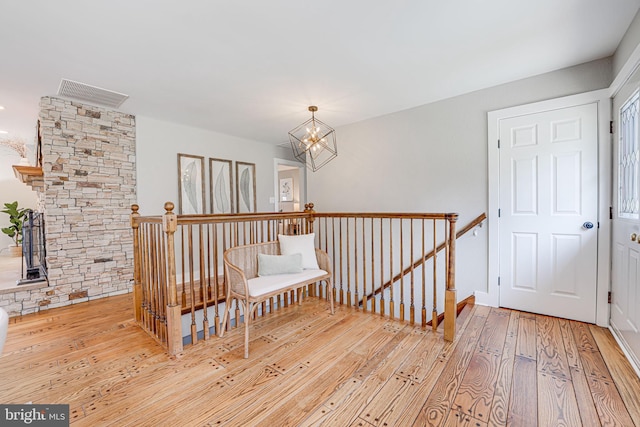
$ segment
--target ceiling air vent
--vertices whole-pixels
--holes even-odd
[[[66,79],[62,79],[58,91],[57,95],[84,101],[101,106],[105,106],[113,108],[118,108],[130,96],[113,91]]]

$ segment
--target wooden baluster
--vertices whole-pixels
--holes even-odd
[[[228,237],[229,244],[231,241],[231,223],[228,223],[229,227],[228,235],[227,232],[227,228],[223,222],[222,226],[223,236],[223,245],[221,257],[223,257],[224,252],[228,248],[227,243],[227,235]],[[226,278],[225,276],[225,284],[224,288],[225,296],[225,306],[231,304],[231,301],[227,301],[226,298],[227,292],[226,287],[228,286]],[[227,330],[230,330],[230,316],[228,316],[226,325],[221,326]],[[238,322],[236,319],[236,325]]]
[[[353,241],[354,249],[354,266],[355,270],[354,285],[354,306],[358,311],[359,307],[358,300],[359,302],[359,292],[358,290],[359,286],[359,282],[358,253],[359,255],[358,248],[358,225],[357,227],[358,218],[354,216],[354,237]]]
[[[372,291],[371,308],[371,312],[374,313],[376,312],[376,307],[375,286],[375,248],[374,225],[374,219],[372,216],[371,221],[371,273]],[[380,280],[382,284],[382,276]]]
[[[177,226],[177,217],[173,212],[174,204],[168,201],[164,206],[166,212],[163,216],[163,227],[167,237],[167,258],[168,292],[167,321],[168,350],[170,355],[175,355],[183,351],[181,328],[181,309],[177,302],[175,254],[174,234]]]
[[[433,219],[433,254],[432,258],[433,266],[433,299],[432,322],[432,330],[435,332],[438,326],[437,300],[437,232],[436,219]]]
[[[457,219],[457,216],[452,216],[449,220],[449,232],[447,272],[447,288],[445,292],[445,307],[444,330],[444,339],[447,341],[454,341],[456,332],[457,302],[457,298],[455,284],[455,246],[456,240],[455,227]]]
[[[239,231],[238,233],[239,228],[239,224],[240,223],[236,222],[234,224],[234,238],[233,243],[234,241],[234,246],[238,246],[239,244]]]
[[[325,252],[329,253],[328,229],[328,219],[327,217],[323,217],[323,226],[324,244],[324,248]],[[329,288],[329,284],[326,281],[324,296],[325,300],[329,300],[329,292],[333,291]],[[332,259],[333,258],[333,254],[331,254]],[[322,290],[322,284],[321,286],[320,284],[321,288]],[[323,297],[321,293],[321,298]]]
[[[368,293],[367,290],[367,273],[366,256],[367,250],[366,252],[365,229],[365,217],[362,220],[362,250],[363,254],[362,256],[363,292],[363,298],[362,303],[364,312],[368,312],[368,304],[367,297]]]
[[[152,231],[153,232],[152,224],[147,226],[147,234],[146,257],[146,273],[148,293],[147,294],[148,298],[147,303],[147,326],[148,330],[154,334],[155,332],[153,328],[154,322],[154,299],[155,291],[153,285],[153,276],[151,264]]]
[[[141,324],[146,330],[146,304],[147,300],[146,285],[146,273],[145,271],[146,267],[145,256],[146,252],[145,241],[145,229],[146,225],[143,221],[139,226],[139,243],[140,251],[139,255],[140,269],[141,299]]]
[[[394,278],[393,259],[393,221],[390,217],[389,222],[390,223],[389,230],[389,250],[390,254],[389,258],[390,264],[390,285],[389,308],[389,314],[391,318],[395,317],[394,287],[393,276]]]
[[[384,219],[380,218],[380,276],[381,280],[380,295],[381,295],[380,302],[380,313],[383,318],[385,315],[385,305],[384,290],[383,286],[384,282],[384,261],[383,263],[384,258],[383,237],[383,220]]]
[[[422,298],[421,321],[421,327],[426,328],[427,321],[426,320],[426,266],[425,262],[426,254],[425,249],[426,251],[425,242],[426,232],[425,227],[426,223],[423,217],[421,231],[422,229],[422,247],[421,256],[422,286]]]
[[[187,296],[186,281],[185,283],[186,276],[185,271],[186,273],[185,246],[185,228],[183,225],[180,229],[180,240],[181,246],[180,250],[181,264],[181,287],[182,305],[183,309],[187,307]]]
[[[235,301],[235,328],[238,328],[240,323],[240,314],[239,303],[237,299]],[[248,319],[245,319],[245,323],[247,320]],[[247,315],[247,313],[244,314]]]
[[[159,326],[158,322],[159,316],[159,303],[160,305],[159,287],[157,277],[157,267],[156,263],[157,259],[156,255],[157,241],[156,228],[154,227],[151,235],[150,267],[152,290],[152,330],[155,335],[159,337]]]
[[[206,230],[207,241],[206,246],[207,250],[206,261],[207,270],[206,271],[207,283],[206,296],[207,302],[210,302],[212,298],[212,288],[211,284],[212,272],[212,250],[213,252],[212,244],[212,240],[213,224],[206,224],[205,230]]]
[[[415,324],[415,318],[414,295],[415,290],[414,285],[414,225],[414,221],[413,217],[410,221],[410,276],[410,324],[413,325]]]
[[[213,224],[213,258],[214,280],[214,299],[215,321],[215,335],[218,336],[221,328],[220,324],[219,309],[220,276],[218,268],[218,262],[221,255],[219,250],[218,231],[218,224]],[[222,284],[224,284],[224,275],[222,279]],[[223,287],[224,292],[224,286]]]
[[[400,220],[400,257],[399,261],[400,275],[400,302],[399,309],[400,311],[399,315],[399,319],[404,322],[405,318],[405,307],[404,300],[405,302],[404,283],[404,273],[403,275],[404,263],[403,259],[404,253],[404,229],[403,225],[404,221],[401,217]]]
[[[332,289],[334,302],[337,301],[336,272],[336,267],[337,263],[336,259],[335,238],[335,218],[332,217],[331,222],[332,220],[332,252],[333,274],[334,278],[333,283],[333,289]]]
[[[195,291],[194,274],[193,244],[193,225],[188,223],[187,228],[188,248],[189,282],[190,301],[191,319],[191,334],[192,344],[194,345],[198,342],[197,333],[197,327],[195,319],[195,306],[197,302]]]
[[[350,257],[351,253],[350,248],[350,241],[351,241],[350,237],[349,216],[346,219],[346,239],[347,273],[347,306],[352,307],[351,292],[351,261]]]
[[[167,291],[166,260],[166,252],[165,248],[166,242],[165,243],[164,233],[159,231],[158,234],[159,243],[158,245],[159,249],[158,254],[158,281],[161,290],[159,302],[160,316],[160,323],[162,339],[165,342],[168,338],[166,323],[167,319],[166,314],[166,305],[168,300]]]
[[[205,258],[204,235],[204,231],[203,224],[199,224],[199,251],[200,255],[199,259],[200,265],[199,264],[200,286],[202,296],[203,310],[203,340],[209,340],[209,326],[207,308],[208,296],[206,279],[205,278]]]
[[[140,257],[142,269],[141,270],[142,292],[142,322],[144,327],[148,332],[149,328],[149,314],[150,292],[149,286],[148,265],[147,258],[148,260],[148,224],[142,224],[141,243],[142,250]]]
[[[136,322],[140,323],[142,319],[142,298],[141,273],[140,246],[139,225],[137,221],[140,215],[138,212],[139,207],[136,203],[131,206],[130,223],[133,235],[134,275],[133,293],[134,309],[134,314]]]

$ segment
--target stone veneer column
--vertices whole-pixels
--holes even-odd
[[[136,201],[135,162],[135,117],[131,115],[60,99],[46,97],[41,100],[40,121],[41,125],[43,165],[45,188],[45,209],[48,273],[50,286],[55,286],[60,294],[68,295],[69,299],[93,297],[130,289],[133,272],[132,234],[129,221],[130,205]]]

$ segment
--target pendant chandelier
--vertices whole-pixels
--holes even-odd
[[[309,106],[308,109],[312,114],[311,118],[289,132],[289,137],[295,158],[304,164],[314,172],[326,164],[337,156],[337,152],[336,135],[335,130],[316,118],[314,113],[318,110],[317,106]]]

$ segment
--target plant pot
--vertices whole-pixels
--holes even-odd
[[[11,257],[20,257],[22,254],[22,247],[21,245],[17,246],[13,245],[10,245],[9,248],[9,253]]]

